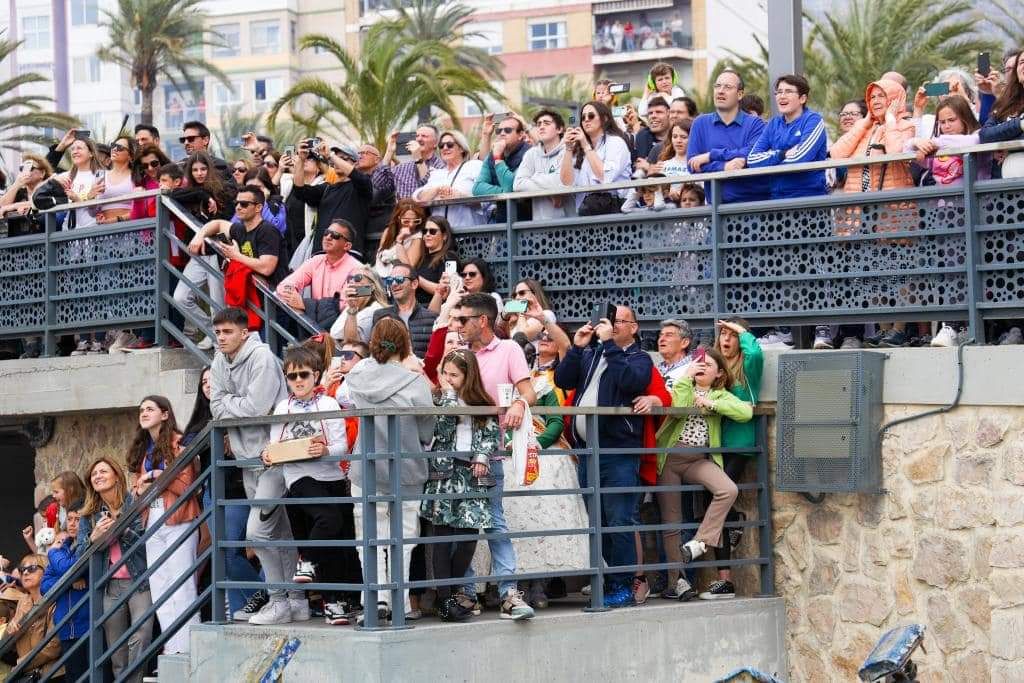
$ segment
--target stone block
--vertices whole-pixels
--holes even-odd
[[[972,555],[971,561],[973,565],[973,575],[975,579],[984,580],[988,578],[992,571],[992,567],[989,562],[992,545],[992,532],[988,529],[982,529],[974,532],[974,551]]]
[[[888,582],[888,571],[889,555],[887,551],[887,543],[885,534],[874,533],[865,535],[863,546],[864,550],[863,554],[862,567],[863,574],[874,581],[883,582]]]
[[[1024,524],[1024,492],[1017,490],[1005,490],[997,492],[994,496],[993,510],[997,526],[1010,527]]]
[[[948,658],[949,675],[951,681],[977,683],[992,683],[992,667],[990,667],[988,653],[975,650]],[[1007,678],[999,678],[995,680],[1012,680]]]
[[[949,534],[930,533],[921,535],[918,539],[912,566],[913,577],[935,587],[945,588],[956,582],[966,580],[969,568],[967,548],[964,543]]]
[[[906,615],[916,611],[915,598],[911,583],[907,573],[903,571],[898,571],[896,577],[894,584],[895,604],[897,612],[901,615]]]
[[[783,544],[790,554],[796,567],[802,572],[807,566],[807,558],[811,545],[808,539],[806,527],[798,522],[791,525],[784,538]]]
[[[808,591],[811,596],[822,595],[831,595],[839,580],[839,570],[837,562],[828,558],[815,554],[813,563],[808,576]]]
[[[999,683],[1013,681],[1024,681],[1024,660],[1019,660],[1014,662],[1010,662],[994,659],[991,662],[991,680]]]
[[[832,669],[828,681],[855,681],[859,680],[857,673],[866,656],[872,649],[877,639],[873,632],[866,632],[860,629],[848,629],[843,632],[842,638],[832,648]]]
[[[985,490],[973,490],[950,486],[940,487],[936,494],[935,501],[935,521],[948,529],[967,529],[990,525],[994,523],[991,493]]]
[[[978,420],[977,427],[975,434],[975,442],[980,446],[984,448],[990,448],[1002,442],[1011,422],[1003,415],[985,415]]]
[[[862,534],[859,526],[855,524],[851,521],[844,525],[842,537],[842,548],[841,561],[843,569],[848,572],[858,571]]]
[[[936,443],[912,452],[910,459],[904,467],[904,472],[908,480],[915,484],[919,484],[940,481],[944,478],[945,462],[950,450],[949,443]]]
[[[886,535],[890,555],[894,558],[904,559],[912,557],[913,551],[913,542],[912,531],[910,527],[903,525],[892,525],[889,529]]]
[[[980,630],[987,635],[990,631],[991,615],[991,609],[989,601],[989,590],[985,587],[976,585],[960,589],[956,595],[956,604],[961,613],[966,614],[967,618]]]
[[[888,517],[891,520],[899,520],[908,516],[908,508],[909,486],[906,491],[898,488],[899,484],[895,483],[893,488],[888,489],[886,493]],[[898,482],[898,479],[893,479],[894,482]]]
[[[1024,570],[1009,570],[997,569],[992,571],[988,579],[991,589],[989,593],[991,607],[996,608],[1006,608],[1024,605]]]
[[[1003,478],[1016,485],[1024,486],[1024,445],[1019,443],[1015,443],[1004,448],[1002,452],[1001,457],[1003,464]]]
[[[801,680],[810,681],[829,681],[829,670],[824,661],[819,654],[818,648],[807,642],[799,642],[796,648],[792,668],[800,673]]]
[[[910,506],[913,513],[915,522],[919,524],[923,522],[931,522],[934,518],[934,513],[936,492],[934,487],[926,487],[913,490],[910,500]]]
[[[990,566],[1001,568],[1013,568],[1024,567],[1024,534],[1013,532],[1002,532],[993,535],[989,561]]]
[[[773,510],[772,515],[773,536],[776,543],[782,538],[785,532],[789,527],[797,516],[798,510],[792,507],[788,508]]]
[[[843,525],[842,515],[837,511],[826,507],[818,506],[807,515],[807,526],[810,536],[820,543],[827,545],[839,544]]]
[[[992,623],[990,643],[990,652],[995,657],[1006,660],[1024,660],[1024,606],[1006,609],[997,609],[992,612]]]
[[[957,484],[990,486],[992,473],[994,466],[994,459],[990,456],[965,454],[957,456],[954,467],[954,478]]]
[[[858,623],[868,623],[877,627],[882,625],[893,609],[893,597],[891,591],[886,588],[884,584],[859,580],[851,580],[841,585],[836,595],[837,604],[841,606],[840,619],[847,622]]]
[[[806,614],[811,631],[821,644],[831,644],[836,624],[834,602],[831,596],[823,596],[810,599],[807,604]]]
[[[858,494],[856,510],[858,523],[865,527],[876,528],[879,524],[884,516],[886,503],[886,497],[875,494]]]
[[[976,414],[974,410],[964,408],[943,415],[943,421],[945,428],[945,438],[940,438],[939,441],[951,443],[958,452],[966,449],[971,442],[971,435],[975,434]]]
[[[970,642],[970,638],[965,621],[961,618],[960,613],[953,608],[946,593],[932,593],[927,600],[927,614],[929,630],[933,638],[943,652],[948,653],[964,649]]]

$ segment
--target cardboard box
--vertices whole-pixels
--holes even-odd
[[[275,464],[312,459],[308,452],[309,448],[315,437],[302,438],[284,441],[268,444],[268,459]]]

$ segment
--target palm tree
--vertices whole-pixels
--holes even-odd
[[[204,58],[202,49],[208,45],[221,45],[221,37],[204,29],[205,15],[200,8],[203,0],[118,0],[116,12],[104,10],[101,25],[108,28],[110,44],[99,49],[96,54],[101,60],[121,66],[128,70],[131,86],[141,92],[142,102],[141,121],[151,124],[153,113],[153,95],[160,79],[165,79],[179,90],[186,88],[198,93],[203,88],[203,76],[206,72],[230,87],[229,81],[223,72]]]
[[[1019,49],[1024,43],[1024,22],[1018,9],[1011,9],[1004,0],[989,0],[989,5],[995,10],[992,15],[988,15],[989,24],[1005,37],[1004,43],[1012,49]]]
[[[344,74],[343,83],[332,83],[316,77],[304,77],[294,84],[273,106],[268,114],[268,124],[274,127],[281,112],[287,107],[291,119],[301,126],[316,130],[354,135],[383,149],[390,131],[413,119],[420,109],[436,106],[458,120],[452,97],[466,97],[484,109],[484,96],[500,99],[501,95],[479,74],[456,64],[451,50],[438,43],[422,43],[405,47],[384,32],[369,31],[358,56],[353,57],[336,40],[324,35],[306,35],[300,41],[301,49],[318,49],[334,56]]]
[[[56,128],[65,129],[77,125],[77,120],[70,116],[52,111],[52,98],[46,96],[29,94],[23,95],[18,94],[19,87],[49,81],[43,76],[33,72],[27,72],[13,77],[0,83],[0,148],[17,151],[22,148],[21,142],[32,142],[45,145],[50,141],[42,136],[40,129],[47,128]],[[0,63],[4,62],[22,44],[0,37]]]
[[[746,93],[757,94],[766,98],[769,94],[768,55],[768,48],[758,36],[751,35],[758,48],[756,56],[742,55],[731,50],[727,50],[730,56],[717,62],[713,69],[706,88],[704,92],[693,92],[689,93],[696,103],[699,111],[703,113],[712,111],[714,107],[714,84],[723,70],[730,69],[736,71],[743,79]]]
[[[221,109],[220,124],[216,130],[211,131],[220,149],[222,158],[230,162],[235,161],[243,156],[242,150],[236,147],[232,147],[228,142],[234,138],[240,138],[247,132],[260,130],[260,114],[243,114],[241,105],[235,105]]]
[[[563,74],[550,79],[538,86],[530,83],[524,75],[521,82],[522,102],[522,114],[529,120],[539,111],[545,107],[527,102],[528,98],[541,98],[575,103],[579,105],[592,99],[593,85],[589,80],[585,81],[577,80],[573,74]],[[564,117],[567,123],[570,113],[568,109],[558,108],[559,113]]]

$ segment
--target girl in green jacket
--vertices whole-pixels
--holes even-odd
[[[673,386],[672,407],[698,407],[701,413],[667,419],[659,431],[656,439],[659,447],[704,449],[720,447],[722,417],[741,422],[750,421],[753,407],[726,389],[731,383],[725,359],[718,351],[701,347],[696,352],[683,377]],[[671,454],[660,453],[657,485],[701,484],[711,493],[712,498],[694,538],[680,548],[678,529],[664,531],[664,547],[669,563],[688,563],[704,554],[709,546],[720,547],[723,541],[723,526],[726,516],[738,493],[736,485],[721,468],[721,454],[708,455],[703,453]],[[680,493],[660,491],[657,495],[662,521],[666,523],[680,523],[682,519],[681,498]],[[665,597],[685,600],[693,596],[693,589],[676,567],[668,571],[669,582]],[[723,597],[710,591],[700,596],[706,599]],[[735,595],[729,581],[729,596]]]

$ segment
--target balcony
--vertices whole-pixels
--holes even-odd
[[[595,65],[617,64],[641,61],[693,60],[694,56],[689,7],[677,2],[657,0],[621,0],[616,2],[594,3],[594,18],[593,61]]]

